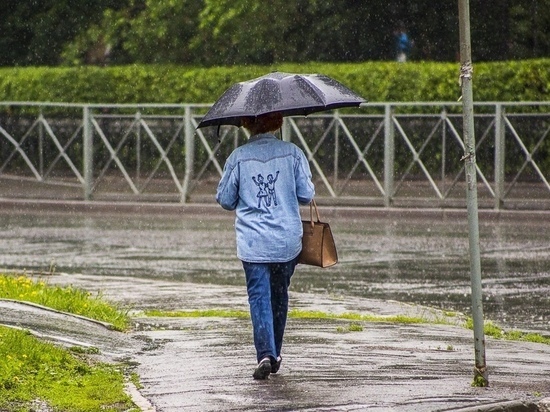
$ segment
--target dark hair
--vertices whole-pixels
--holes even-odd
[[[282,127],[283,119],[283,115],[279,112],[275,112],[273,113],[269,113],[255,117],[243,117],[241,120],[241,125],[250,131],[252,135],[256,134],[265,133],[278,130]]]

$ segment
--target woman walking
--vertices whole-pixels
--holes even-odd
[[[273,132],[281,128],[283,119],[281,113],[272,113],[255,117],[242,118],[242,126],[248,129],[251,135],[247,143],[239,147],[228,157],[217,191],[216,200],[224,209],[236,211],[235,225],[237,244],[237,256],[242,262],[245,274],[256,353],[258,363],[253,374],[254,379],[267,379],[271,373],[277,373],[281,364],[281,352],[288,311],[288,290],[301,248],[302,228],[299,206],[311,202],[315,193],[308,161],[303,152],[295,144],[277,139]]]

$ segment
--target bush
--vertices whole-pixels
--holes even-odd
[[[372,102],[419,101],[457,101],[461,92],[458,83],[459,63],[414,62],[403,64],[392,62],[367,62],[343,64],[312,63],[306,64],[284,64],[277,67],[259,66],[243,66],[204,68],[167,65],[135,65],[111,67],[86,66],[73,68],[32,67],[28,68],[0,68],[0,101],[29,101],[79,103],[212,103],[233,83],[257,77],[274,70],[307,73],[323,73],[338,80]],[[474,100],[479,101],[532,101],[547,100],[550,92],[550,59],[474,64]]]

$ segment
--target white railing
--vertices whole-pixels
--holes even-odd
[[[247,138],[243,130],[231,127],[195,129],[208,106],[190,104],[172,105],[62,104],[27,102],[0,102],[0,178],[10,190],[1,196],[37,196],[93,199],[158,200],[189,202],[211,199],[226,156]],[[464,204],[464,169],[461,159],[464,152],[460,103],[437,102],[433,103],[370,103],[352,112],[333,112],[306,117],[285,118],[281,138],[295,143],[303,149],[310,161],[319,197],[340,204],[449,207]],[[505,207],[550,208],[550,102],[487,102],[475,104],[475,115],[480,206],[498,208]]]

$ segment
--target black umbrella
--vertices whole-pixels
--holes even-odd
[[[231,125],[240,126],[242,117],[256,117],[268,113],[281,112],[283,116],[301,115],[305,116],[315,112],[346,107],[356,107],[367,101],[334,79],[320,74],[294,74],[274,72],[258,78],[235,84],[228,89],[213,105],[200,122],[197,128],[219,125]]]

